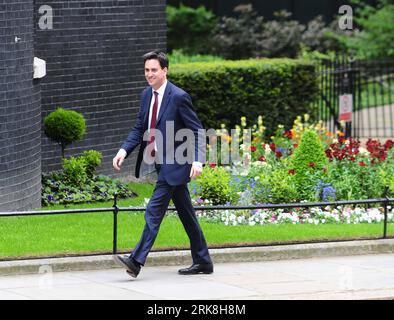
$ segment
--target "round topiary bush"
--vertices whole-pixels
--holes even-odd
[[[62,108],[57,108],[55,111],[50,113],[44,120],[44,131],[48,138],[60,144],[62,151],[62,157],[65,158],[65,150],[66,146],[74,142],[78,141],[82,139],[85,133],[86,129],[86,125],[84,117],[79,113],[75,111],[70,110],[66,110]]]

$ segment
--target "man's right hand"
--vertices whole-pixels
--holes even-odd
[[[124,149],[120,149],[117,154],[113,159],[113,166],[115,170],[119,171],[121,170],[121,166],[126,157],[127,153]]]

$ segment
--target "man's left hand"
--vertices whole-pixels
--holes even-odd
[[[193,178],[201,175],[202,173],[202,164],[201,166],[197,164],[194,163],[192,166],[190,174],[190,178]]]

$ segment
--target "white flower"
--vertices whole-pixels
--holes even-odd
[[[367,149],[363,147],[359,147],[359,154],[362,155],[368,155],[369,153]]]

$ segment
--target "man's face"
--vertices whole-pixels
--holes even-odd
[[[150,59],[152,60],[146,60],[145,65],[145,77],[150,86],[155,90],[159,89],[161,85],[165,82],[167,73],[167,68],[161,68],[159,61],[155,59]]]

